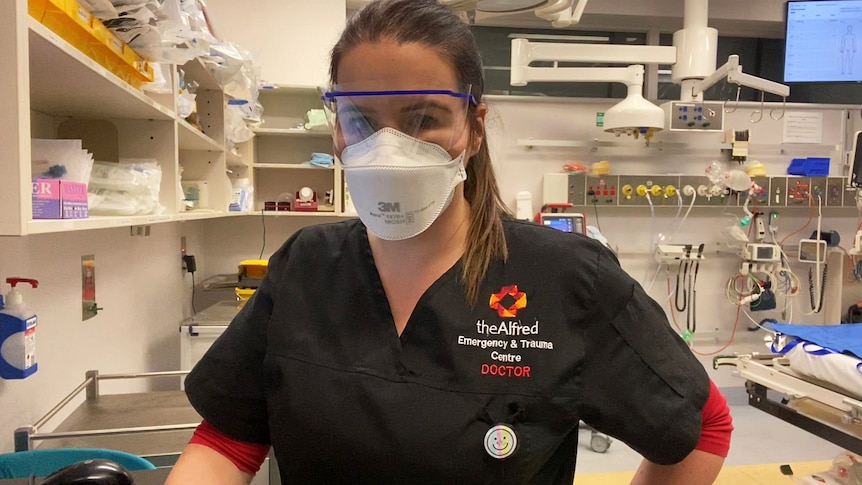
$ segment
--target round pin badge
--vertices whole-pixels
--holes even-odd
[[[485,436],[484,443],[486,452],[491,456],[498,459],[503,459],[509,457],[514,453],[517,446],[517,437],[513,429],[506,425],[500,424],[489,429]]]

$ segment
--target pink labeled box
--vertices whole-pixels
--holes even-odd
[[[87,184],[56,179],[33,179],[32,207],[33,219],[79,219],[88,218]]]

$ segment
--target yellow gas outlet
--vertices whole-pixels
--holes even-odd
[[[638,185],[638,186],[636,190],[637,194],[642,197],[646,196],[647,192],[647,187],[644,185]]]
[[[675,186],[671,185],[667,185],[664,190],[664,196],[668,198],[676,196],[677,192],[677,190]]]
[[[652,185],[650,188],[650,193],[653,197],[657,197],[661,195],[663,192],[662,187],[659,185]]]
[[[630,184],[626,184],[622,186],[621,191],[627,200],[631,200],[634,189],[633,188]]]

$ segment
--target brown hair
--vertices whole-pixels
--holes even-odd
[[[481,56],[471,31],[451,9],[433,0],[373,0],[351,18],[331,53],[330,75],[332,83],[337,83],[339,62],[346,52],[363,43],[389,39],[401,44],[418,43],[433,49],[453,67],[460,85],[472,85],[471,93],[481,104],[484,87]],[[477,154],[471,157],[466,166],[467,178],[464,187],[465,198],[469,201],[471,219],[463,262],[462,279],[468,304],[476,304],[480,285],[491,261],[495,259],[507,260],[508,252],[501,220],[509,213],[500,196],[486,139],[484,137]],[[469,115],[473,133],[480,133],[482,127],[471,105]]]

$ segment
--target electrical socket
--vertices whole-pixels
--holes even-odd
[[[811,181],[809,177],[791,177],[787,179],[787,206],[792,207],[809,207],[809,196],[811,192]],[[814,200],[814,204],[816,205],[816,200]]]
[[[826,194],[825,201],[825,205],[829,207],[841,207],[845,206],[844,195],[844,177],[829,177],[827,180]]]
[[[769,184],[769,201],[768,206],[773,207],[783,207],[787,205],[788,179],[787,177],[771,177]]]
[[[583,206],[588,204],[586,186],[587,175],[583,173],[570,173],[568,176],[568,195],[567,202],[571,203],[574,206]]]
[[[764,176],[752,177],[753,182],[763,189],[762,193],[758,194],[756,203],[760,207],[766,207],[770,205],[769,188],[770,178]],[[738,197],[738,203],[741,207],[748,197],[749,190],[739,192]],[[752,200],[749,204],[749,208],[753,209],[755,200]]]
[[[812,198],[811,203],[815,208],[818,204],[818,195],[820,198],[820,202],[823,206],[827,206],[827,177],[812,177],[810,180],[810,185],[809,187]]]

